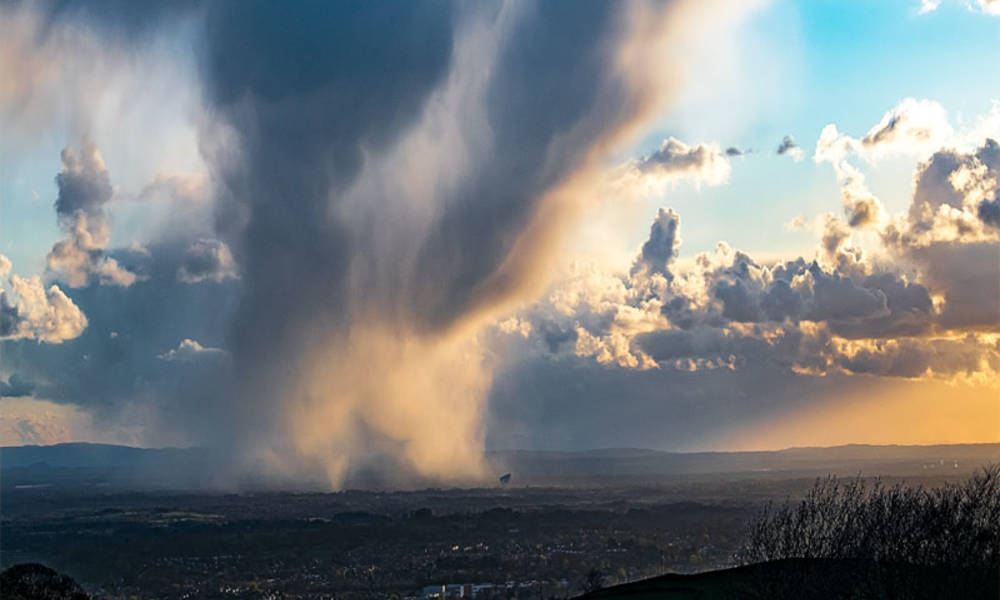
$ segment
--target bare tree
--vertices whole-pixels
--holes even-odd
[[[1000,581],[1000,465],[989,465],[960,484],[931,489],[897,484],[887,488],[879,479],[868,485],[860,477],[844,482],[832,477],[820,480],[799,504],[768,505],[748,527],[745,543],[736,557],[744,564],[795,560],[795,578],[783,573],[769,581],[757,582],[770,598],[790,597],[780,591],[786,588],[792,596],[807,597],[800,588],[792,595],[792,588],[818,586],[817,597],[838,598],[838,589],[851,590],[844,597],[913,598],[929,597],[997,598]],[[757,569],[761,573],[784,571],[783,567],[770,570]]]
[[[594,567],[585,574],[580,584],[581,591],[585,594],[597,591],[604,588],[606,578],[602,571]]]

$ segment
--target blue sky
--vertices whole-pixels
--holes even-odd
[[[734,164],[730,186],[674,190],[667,201],[681,210],[685,221],[685,252],[709,251],[720,238],[738,247],[759,252],[806,252],[812,241],[807,232],[788,232],[779,226],[799,213],[809,217],[836,208],[839,191],[831,168],[808,159],[798,164],[772,153],[784,135],[792,135],[810,156],[822,127],[834,122],[840,130],[860,137],[904,97],[938,100],[954,119],[972,120],[987,113],[1000,94],[1000,19],[984,17],[959,2],[946,2],[931,14],[918,14],[919,4],[904,0],[883,1],[843,0],[794,2],[779,0],[749,20],[737,44],[742,72],[724,89],[714,89],[706,107],[700,97],[674,111],[679,114],[646,137],[637,154],[655,147],[664,136],[672,134],[691,142],[711,141],[759,151]],[[908,202],[914,160],[902,160],[873,171],[870,182],[875,194],[900,211]],[[745,118],[736,122],[716,116],[732,109]],[[745,97],[750,97],[751,111],[741,109]],[[646,231],[636,231],[635,241],[638,245]],[[745,227],[747,223],[770,224],[764,227]],[[763,91],[753,82],[766,81]],[[651,203],[648,214],[655,214],[656,206]]]

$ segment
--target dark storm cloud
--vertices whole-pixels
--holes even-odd
[[[22,397],[31,395],[35,387],[34,383],[23,378],[16,373],[9,376],[6,382],[0,377],[0,397]]]
[[[308,3],[291,12],[275,4],[213,3],[208,9],[204,71],[209,98],[218,113],[240,132],[238,159],[216,165],[229,192],[218,224],[242,266],[248,293],[234,328],[234,349],[252,360],[262,359],[275,345],[289,342],[304,319],[313,321],[318,338],[329,334],[328,328],[342,326],[349,316],[335,308],[346,303],[344,278],[353,250],[351,232],[331,219],[328,210],[361,169],[363,147],[382,148],[419,115],[426,97],[445,74],[452,52],[452,8],[444,3],[431,2],[391,5]],[[246,227],[240,228],[240,215],[246,215]]]
[[[924,274],[924,280],[928,286],[943,293],[945,302],[939,319],[944,327],[960,329],[983,327],[994,329],[1000,328],[1000,295],[996,294],[1000,286],[1000,243],[995,241],[965,242],[940,242],[910,249],[907,254],[919,264]]]
[[[226,279],[238,277],[236,264],[227,246],[218,240],[199,239],[191,244],[185,252],[184,262],[180,267],[177,274],[178,279],[186,283],[198,283],[208,280],[218,283]]]
[[[594,147],[608,140],[653,99],[639,97],[617,61],[630,7],[598,2],[563,4],[461,5],[433,1],[386,5],[363,2],[302,4],[293,11],[267,3],[224,2],[207,4],[200,70],[208,111],[232,137],[205,153],[219,185],[217,232],[239,266],[243,294],[226,343],[236,369],[239,406],[228,434],[247,444],[293,443],[333,464],[351,459],[356,446],[400,445],[406,439],[406,452],[438,453],[391,423],[403,409],[439,402],[437,390],[400,407],[397,389],[373,389],[379,381],[350,385],[350,374],[364,368],[403,373],[407,366],[392,358],[413,344],[438,342],[522,291],[544,258],[543,249],[564,216],[540,217],[546,199],[595,156]],[[450,101],[446,130],[454,124],[463,145],[446,165],[438,156],[398,156],[399,148],[426,132],[428,118]],[[316,422],[288,425],[305,410],[299,404],[347,412],[358,424],[331,423],[325,434],[307,442],[281,428],[314,427]],[[400,161],[413,161],[432,187],[427,191],[416,190]],[[461,398],[466,406],[449,408],[446,418],[467,413],[476,418],[475,398]],[[455,51],[459,42],[482,63],[470,65]],[[449,138],[436,136],[434,153],[449,153]],[[552,330],[552,345],[574,332]],[[475,436],[475,423],[462,424],[463,435]],[[649,6],[653,17],[672,5]],[[370,344],[389,344],[366,357]],[[328,368],[317,369],[320,355],[328,360]]]
[[[883,234],[884,243],[898,256],[914,263],[921,273],[922,282],[932,291],[943,296],[945,301],[939,319],[940,326],[957,329],[980,328],[995,329],[1000,326],[1000,301],[996,292],[1000,285],[1000,243],[994,218],[995,201],[1000,191],[1000,145],[994,139],[986,139],[981,146],[970,152],[941,149],[918,167],[913,198],[905,223],[889,226]]]
[[[807,313],[807,318],[814,321],[863,320],[887,316],[889,312],[885,294],[880,290],[871,290],[855,284],[850,278],[834,273],[826,274],[816,265],[810,268],[813,283],[810,309]]]
[[[419,279],[413,296],[419,313],[434,326],[445,326],[479,304],[501,300],[516,290],[520,273],[500,272],[520,235],[535,216],[546,193],[561,183],[583,160],[591,145],[619,125],[631,102],[621,71],[614,67],[614,37],[621,28],[621,13],[612,5],[596,2],[566,4],[542,2],[534,5],[503,48],[486,89],[486,118],[493,135],[484,161],[447,203],[450,207],[418,253],[417,273],[447,273],[444,282],[435,277]]]
[[[676,258],[680,244],[680,240],[678,236],[679,216],[673,210],[660,208],[656,217],[651,225],[649,237],[643,245],[638,259],[633,267],[633,273],[643,270],[649,273],[658,273],[670,280],[672,276],[669,271],[670,263]]]
[[[801,151],[801,148],[797,145],[792,137],[786,135],[776,149],[777,155],[794,154],[795,150]]]
[[[940,206],[948,206],[959,210],[963,209],[970,190],[962,187],[956,187],[953,181],[953,175],[964,168],[974,172],[979,168],[984,169],[982,177],[977,179],[987,185],[992,184],[993,193],[978,204],[978,216],[984,223],[991,224],[991,206],[997,204],[996,195],[1000,190],[996,187],[1000,178],[1000,145],[995,140],[988,138],[974,152],[964,153],[949,149],[943,149],[936,152],[925,162],[918,167],[913,200],[908,213],[909,225],[915,234],[926,232],[934,227],[934,217]]]
[[[960,209],[965,195],[951,184],[950,177],[966,162],[959,153],[949,150],[943,150],[935,153],[922,167],[916,179],[914,197],[909,210],[909,218],[912,225],[922,230],[930,229],[933,225],[931,220],[938,207],[945,205]]]
[[[983,200],[978,206],[977,211],[979,218],[986,224],[1000,229],[1000,195],[992,200]]]
[[[105,206],[111,200],[114,192],[109,175],[97,146],[85,136],[77,148],[67,147],[61,152],[62,168],[55,178],[58,193],[55,203],[58,222],[68,237],[55,243],[47,257],[48,267],[70,287],[82,287],[94,281],[107,285],[130,286],[136,281],[136,275],[120,266],[116,260],[106,255],[105,249],[110,241],[109,219]]]
[[[802,317],[805,305],[800,292],[792,288],[787,280],[776,277],[762,296],[759,304],[760,308],[769,320],[779,322],[789,319],[794,321]]]
[[[143,250],[108,249],[112,179],[89,141],[65,152],[56,208],[67,235],[50,254],[50,269],[76,288],[71,294],[91,323],[81,337],[57,349],[13,342],[4,357],[28,378],[38,375],[40,398],[87,404],[102,419],[123,406],[145,406],[157,415],[148,427],[226,446],[259,445],[278,454],[303,441],[283,430],[286,415],[307,412],[300,388],[320,354],[342,369],[316,395],[335,400],[343,395],[349,422],[319,436],[329,458],[351,460],[352,445],[421,447],[391,423],[399,389],[338,388],[358,366],[401,373],[411,344],[434,344],[521,292],[542,261],[542,250],[568,211],[545,200],[604,156],[628,126],[659,106],[662,81],[636,80],[620,62],[624,43],[659,43],[674,30],[657,26],[629,34],[639,7],[645,19],[666,20],[674,3],[624,6],[603,2],[471,5],[432,1],[395,4],[305,2],[292,9],[267,2],[108,3],[39,2],[32,7],[53,25],[90,28],[96,41],[112,40],[109,52],[128,51],[173,30],[160,23],[190,17],[202,97],[200,149],[211,173],[194,187],[178,179],[153,182],[139,197],[207,196],[214,192],[215,232],[181,226],[180,218]],[[443,139],[434,151],[453,152],[455,161],[404,167],[390,162],[412,135],[439,131],[428,118],[444,104],[455,109],[444,118],[463,141],[454,149]],[[728,162],[716,148],[674,146],[677,155],[661,155],[659,169],[693,171]],[[573,345],[576,329],[555,327],[538,329],[553,349]],[[213,348],[228,354],[234,373],[212,372],[201,358]],[[434,182],[427,191],[413,192],[411,170]],[[351,354],[370,341],[378,351],[359,358]],[[478,415],[478,398],[464,398],[468,413]],[[589,317],[596,328],[611,317],[596,311]],[[425,405],[437,394],[429,391],[408,404]],[[459,42],[475,57],[471,62],[455,54]],[[478,422],[457,426],[475,434]],[[115,283],[130,289],[103,287],[93,283]],[[470,379],[478,394],[485,383]]]
[[[993,139],[987,139],[975,154],[980,163],[987,167],[989,176],[993,177],[998,182],[998,188],[994,191],[992,200],[988,199],[982,200],[978,206],[977,214],[984,223],[995,228],[1000,228],[1000,143]]]
[[[865,374],[871,373],[910,378],[918,377],[932,371],[944,375],[973,374],[982,370],[981,362],[984,356],[981,344],[975,338],[960,340],[925,340],[904,338],[899,340],[880,342],[869,348],[863,349],[851,355],[841,355],[837,357],[838,364],[852,373]],[[987,358],[995,363],[996,353]]]
[[[87,217],[104,223],[105,219],[103,207],[113,197],[113,189],[108,172],[104,165],[96,146],[90,140],[84,139],[78,151],[70,148],[64,149],[61,154],[63,168],[55,177],[58,193],[55,203],[56,212],[61,222],[74,216],[78,211],[84,213]]]
[[[881,293],[886,299],[887,312],[881,316],[873,316],[862,321],[843,321],[831,323],[831,328],[839,335],[856,338],[865,337],[892,337],[912,335],[920,335],[930,332],[934,324],[933,304],[928,291],[924,285],[906,280],[895,274],[886,272],[868,276],[861,283],[862,287],[875,293]]]
[[[722,316],[736,322],[793,321],[805,320],[826,323],[836,334],[848,337],[873,337],[903,335],[917,335],[928,332],[933,324],[933,307],[928,291],[923,285],[907,281],[890,272],[876,273],[856,282],[851,277],[825,271],[814,263],[806,268],[803,261],[776,265],[771,272],[772,281],[764,287],[755,284],[746,277],[720,279],[714,286],[714,295],[722,304]],[[792,288],[790,276],[809,273],[809,279],[799,281]]]

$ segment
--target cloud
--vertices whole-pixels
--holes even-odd
[[[915,262],[922,274],[927,286],[936,293],[943,296],[944,302],[940,317],[942,326],[953,329],[977,329],[986,328],[993,330],[1000,328],[1000,299],[995,291],[1000,288],[1000,265],[997,260],[1000,249],[1000,241],[990,241],[961,243],[953,242],[937,242],[926,246],[904,249],[901,253]]]
[[[776,149],[776,153],[779,155],[788,155],[796,162],[802,161],[804,157],[804,152],[794,141],[792,137],[786,135]]]
[[[789,384],[833,377],[964,381],[976,385],[995,385],[1000,359],[995,333],[1000,330],[1000,237],[990,212],[1000,190],[1000,146],[991,138],[979,138],[974,146],[928,148],[927,143],[976,139],[974,131],[959,135],[940,125],[943,112],[929,104],[904,103],[892,111],[862,139],[850,138],[827,126],[817,144],[816,160],[832,162],[841,184],[845,217],[829,214],[817,219],[819,243],[815,257],[763,263],[724,244],[691,260],[678,259],[676,244],[663,245],[662,239],[678,240],[680,220],[673,211],[660,210],[647,245],[663,250],[656,264],[670,263],[669,278],[635,266],[627,273],[588,274],[587,279],[571,279],[555,284],[546,299],[516,316],[531,325],[524,343],[534,343],[545,360],[561,362],[591,359],[606,368],[658,371],[674,382],[673,393],[736,377],[744,387],[763,371]],[[867,191],[862,173],[847,160],[854,155],[874,161],[890,153],[911,152],[928,156],[916,166],[911,205],[903,214],[889,215]],[[856,246],[857,228],[874,229],[876,245],[866,252]],[[551,344],[540,332],[573,332],[574,344]],[[914,117],[923,110],[933,118]],[[641,252],[634,264],[644,265]],[[759,402],[750,394],[745,401]]]
[[[880,122],[869,130],[860,140],[860,151],[869,156],[934,149],[938,148],[954,134],[943,106],[935,101],[906,98],[883,116]]]
[[[935,11],[940,6],[941,0],[921,0],[921,5],[919,10],[919,14],[924,14]]]
[[[1000,0],[962,0],[966,7],[971,11],[981,12],[983,14],[995,16],[1000,15]],[[936,11],[943,0],[921,0],[921,4],[917,14],[925,14]]]
[[[58,192],[55,206],[60,226],[69,236],[54,245],[47,258],[49,269],[55,273],[70,287],[82,287],[94,280],[103,285],[131,286],[137,279],[136,274],[124,268],[113,258],[106,255],[105,250],[110,238],[108,219],[104,206],[110,201],[114,193],[108,172],[98,149],[89,139],[84,138],[78,151],[68,146],[62,152],[62,169],[56,177]]]
[[[873,228],[879,226],[884,218],[884,210],[881,203],[868,189],[865,174],[848,160],[854,154],[871,163],[887,156],[903,154],[925,154],[933,151],[956,136],[948,120],[946,110],[937,102],[907,98],[885,114],[860,140],[841,133],[834,124],[825,126],[817,142],[814,158],[815,162],[830,162],[833,167],[841,189],[841,199],[848,224],[855,228]]]
[[[977,212],[980,219],[985,224],[1000,228],[1000,196],[991,200],[984,199],[979,203]]]
[[[649,238],[642,246],[640,255],[633,267],[633,271],[642,270],[648,273],[658,273],[670,280],[672,276],[669,271],[669,265],[676,258],[681,241],[678,235],[680,217],[671,209],[660,208],[651,228]]]
[[[906,215],[889,224],[882,233],[883,242],[898,259],[912,262],[930,289],[944,299],[940,320],[944,327],[963,329],[1000,326],[1000,303],[995,292],[1000,283],[1000,264],[996,258],[1000,250],[1000,233],[991,217],[989,208],[1000,190],[1000,147],[995,140],[987,139],[979,147],[967,152],[944,149],[935,153],[917,168],[913,200]]]
[[[178,280],[187,283],[199,283],[207,280],[211,280],[217,283],[227,279],[238,278],[237,266],[227,246],[218,240],[208,240],[202,239],[191,244],[186,251],[184,261],[177,273]]]
[[[930,374],[949,376],[974,374],[984,370],[984,362],[990,363],[985,369],[996,373],[999,355],[975,337],[961,339],[948,339],[926,340],[906,338],[851,345],[847,346],[835,355],[836,363],[849,372],[860,374],[872,373],[898,377],[915,378]]]
[[[986,139],[980,147],[965,153],[950,149],[942,149],[918,166],[913,200],[904,223],[893,228],[890,233],[904,238],[898,242],[912,245],[920,245],[935,241],[972,241],[995,238],[989,207],[995,202],[1000,185],[1000,146],[994,139]]]
[[[663,141],[657,151],[638,161],[637,168],[641,173],[655,175],[667,178],[689,178],[696,182],[704,182],[710,185],[717,185],[728,180],[731,170],[727,156],[733,156],[727,150],[724,154],[715,144],[701,144],[690,146],[672,136]]]
[[[37,384],[33,396],[63,405],[76,407],[93,420],[83,439],[105,432],[96,438],[147,446],[179,446],[211,444],[213,430],[219,440],[227,429],[220,426],[232,405],[227,399],[232,392],[232,361],[221,354],[205,354],[188,361],[163,361],[157,356],[178,349],[180,339],[194,339],[204,348],[226,349],[227,331],[239,299],[240,280],[228,279],[213,285],[190,285],[177,280],[177,271],[183,261],[187,243],[151,242],[148,254],[117,250],[114,256],[130,269],[143,274],[143,284],[130,286],[90,286],[70,291],[71,300],[86,317],[87,325],[74,340],[59,344],[39,344],[30,339],[4,341],[4,367]]]
[[[626,368],[665,369],[691,372],[772,368],[816,376],[838,373],[877,375],[883,377],[990,378],[1000,369],[1000,351],[991,335],[997,323],[995,290],[1000,280],[976,288],[965,283],[984,276],[985,254],[992,251],[995,266],[996,246],[982,246],[980,258],[973,259],[971,246],[962,246],[961,255],[970,259],[968,267],[949,266],[936,273],[921,267],[915,277],[904,272],[908,267],[889,264],[873,265],[844,244],[851,234],[847,224],[832,215],[827,219],[827,233],[818,253],[828,266],[801,258],[764,265],[724,244],[671,272],[669,278],[636,266],[626,274],[609,276],[606,282],[589,275],[586,286],[576,279],[556,285],[547,299],[517,317],[531,324],[522,335],[557,357],[570,353]],[[676,260],[677,246],[673,241],[679,237],[679,216],[661,208],[647,243],[660,250],[654,265]],[[575,346],[553,345],[536,332],[574,331]],[[937,304],[931,295],[943,293],[943,302]],[[635,265],[644,265],[645,246]],[[944,264],[941,256],[924,264]],[[925,251],[942,252],[942,248],[931,246]]]
[[[978,7],[982,13],[995,16],[1000,15],[1000,0],[976,0]]]
[[[907,154],[925,156],[956,140],[956,133],[949,121],[946,110],[940,103],[925,99],[905,98],[884,114],[879,123],[870,128],[866,134],[859,139],[840,132],[833,123],[824,127],[817,142],[814,158],[816,162],[829,162],[836,167],[853,154],[871,162],[890,156]]]
[[[822,219],[822,228],[821,247],[824,251],[827,258],[831,260],[835,260],[840,255],[843,248],[850,239],[852,234],[844,220],[833,214],[825,214]]]
[[[127,443],[131,441],[123,431],[113,435],[102,434],[96,430],[93,420],[89,414],[77,407],[28,397],[4,397],[0,402],[0,446],[33,444],[42,445],[79,441],[87,441],[97,443]]]
[[[185,339],[180,342],[177,348],[169,350],[156,356],[161,360],[169,362],[193,362],[201,360],[218,360],[228,357],[228,352],[219,348],[205,347],[195,340],[189,339]]]
[[[17,374],[11,374],[8,378],[6,382],[0,377],[0,397],[12,398],[17,397],[22,397],[31,395],[35,387],[33,383],[24,379]]]
[[[196,204],[208,201],[211,189],[210,183],[206,175],[199,173],[161,173],[156,174],[151,182],[144,186],[136,197],[137,201],[149,201],[155,198],[164,196],[175,202],[185,204]]]
[[[66,294],[57,285],[51,285],[46,289],[37,275],[29,278],[23,278],[15,274],[8,278],[9,290],[0,288],[0,340],[30,339],[56,344],[78,337],[87,326],[87,318]],[[0,254],[0,277],[5,276],[10,272],[11,262],[4,256]]]
[[[806,229],[807,225],[806,218],[802,215],[797,215],[785,224],[785,228],[790,231],[798,231]]]
[[[691,267],[676,273],[668,286],[657,286],[636,278],[634,269],[622,287],[631,291],[622,301],[631,310],[660,310],[667,322],[613,342],[636,358],[645,355],[662,367],[667,360],[676,368],[732,368],[752,359],[748,351],[804,372],[825,373],[838,370],[892,377],[980,377],[997,371],[997,348],[991,336],[1000,324],[1000,303],[994,291],[1000,287],[1000,237],[990,219],[990,207],[1000,187],[1000,150],[995,141],[990,138],[966,152],[944,148],[917,166],[912,204],[904,217],[862,218],[863,210],[850,210],[846,221],[832,214],[824,217],[818,263],[798,259],[766,266],[721,244],[713,255],[700,255]],[[897,145],[907,141],[949,137],[922,133],[910,103],[902,103],[861,141],[843,137],[832,127],[826,129],[818,145],[817,158],[833,162],[843,185],[845,208],[865,191],[861,174],[844,159],[861,146]],[[866,225],[877,229],[884,246],[877,264],[852,247],[852,228]],[[589,329],[588,345],[595,348],[612,328]]]
[[[814,321],[857,321],[883,317],[889,314],[886,295],[880,290],[871,290],[855,284],[850,278],[841,276],[837,273],[825,274],[817,265],[813,265],[809,271],[812,281],[810,301],[812,305],[807,313],[807,319]]]

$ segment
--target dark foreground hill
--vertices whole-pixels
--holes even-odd
[[[89,596],[84,591],[73,579],[40,564],[32,563],[14,565],[0,573],[0,596],[5,600],[89,600]]]
[[[788,559],[690,575],[670,574],[599,590],[579,597],[588,600],[816,600],[862,599],[925,600],[995,600],[1000,597],[1000,574],[993,571],[884,564],[861,561]]]

